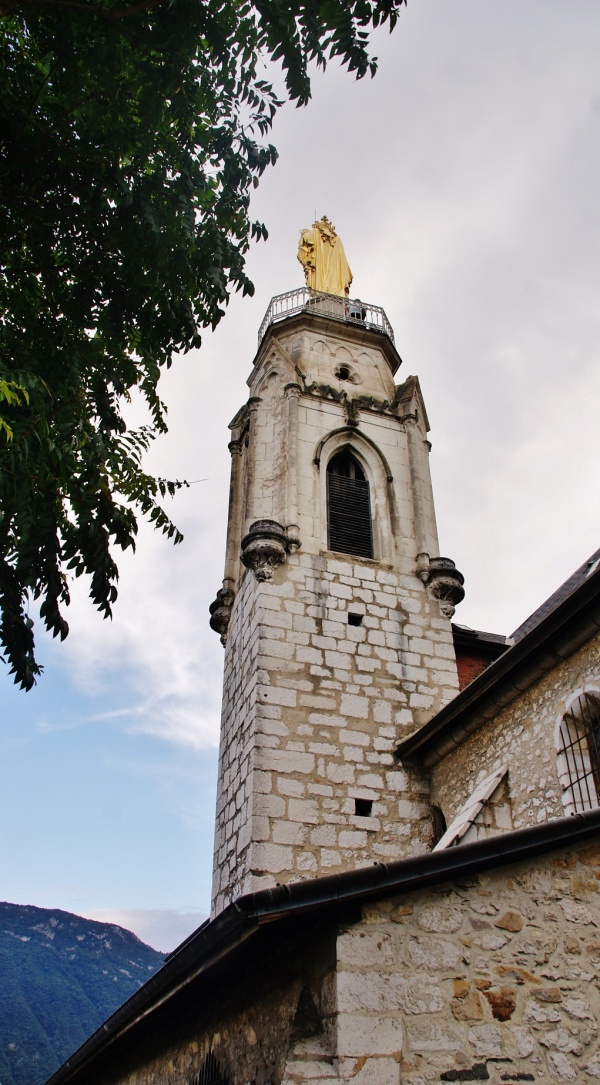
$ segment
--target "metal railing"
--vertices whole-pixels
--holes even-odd
[[[318,314],[349,324],[359,325],[386,334],[394,342],[393,330],[383,308],[355,299],[314,291],[305,286],[273,297],[260,327],[258,338],[259,346],[270,325],[302,311]]]

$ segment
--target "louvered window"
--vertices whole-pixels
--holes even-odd
[[[328,546],[330,550],[369,558],[373,558],[373,544],[369,485],[359,464],[349,452],[343,451],[334,456],[328,465],[327,470]]]
[[[598,807],[600,791],[600,694],[592,692],[584,692],[577,698],[563,717],[560,729],[560,737],[558,769],[565,793],[564,798],[565,805],[570,812],[580,812]]]

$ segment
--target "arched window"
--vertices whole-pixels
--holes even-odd
[[[432,848],[434,848],[439,842],[447,831],[447,825],[445,817],[440,807],[436,805],[432,805],[431,809],[432,819]]]
[[[564,792],[563,801],[567,811],[574,813],[592,809],[600,806],[600,692],[582,692],[571,704],[561,721],[559,731],[558,770]]]
[[[194,1076],[192,1085],[230,1085],[230,1080],[211,1051],[206,1058],[199,1072]]]
[[[332,458],[327,467],[328,546],[330,550],[369,558],[373,558],[373,544],[369,484],[359,463],[348,450],[344,449]]]

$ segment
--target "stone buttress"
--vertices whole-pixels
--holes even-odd
[[[411,377],[397,387],[393,379],[400,362],[384,313],[377,328],[362,304],[313,294],[299,311],[279,317],[275,298],[249,381],[250,398],[231,423],[232,470],[224,582],[211,609],[211,623],[226,644],[212,906],[215,914],[238,895],[280,883],[397,859],[429,849],[431,822],[425,781],[393,758],[396,743],[441,708],[459,690],[450,619],[463,594],[461,577],[450,560],[439,557],[429,466],[428,421],[417,378]],[[330,491],[334,457],[351,467],[370,503],[371,556],[331,550]],[[344,531],[353,531],[351,510]]]

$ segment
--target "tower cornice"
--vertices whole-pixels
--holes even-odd
[[[251,384],[257,370],[274,342],[281,348],[279,341],[281,337],[296,333],[302,328],[338,340],[342,343],[350,344],[361,347],[373,347],[381,351],[393,376],[403,362],[388,331],[370,324],[330,316],[304,308],[269,324],[263,333],[257,353],[254,358],[248,384]],[[391,333],[391,327],[386,319]]]

